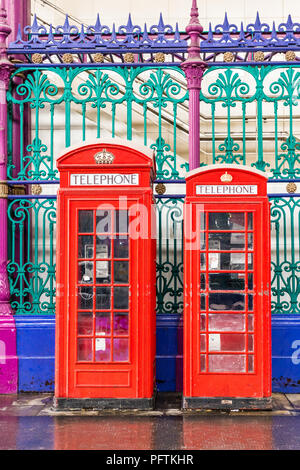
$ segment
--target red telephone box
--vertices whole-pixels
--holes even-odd
[[[151,408],[153,404],[155,365],[155,265],[156,251],[155,228],[155,202],[153,197],[152,182],[155,177],[155,163],[147,148],[142,150],[114,143],[96,143],[71,150],[58,159],[57,164],[60,174],[60,187],[58,195],[56,350],[55,385],[55,405],[59,408],[90,407],[107,408]]]
[[[267,177],[263,172],[250,168],[233,165],[211,165],[189,172],[186,178],[184,271],[184,369],[183,408],[238,408],[269,408],[271,404],[271,341],[270,296],[270,206],[267,195]]]

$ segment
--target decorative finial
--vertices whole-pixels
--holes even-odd
[[[200,54],[200,35],[203,31],[203,28],[199,21],[197,2],[197,0],[193,0],[190,15],[190,19],[189,23],[186,28],[186,31],[189,35],[191,40],[190,44],[188,48],[188,57],[187,61],[201,61]]]

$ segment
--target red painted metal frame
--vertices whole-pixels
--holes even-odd
[[[57,271],[56,338],[55,398],[118,399],[153,398],[155,371],[155,266],[156,250],[155,227],[155,203],[152,190],[152,182],[155,177],[155,168],[153,159],[139,151],[122,145],[106,143],[98,143],[78,148],[67,153],[59,159],[57,165],[62,179],[58,195]],[[77,360],[77,297],[76,293],[77,277],[77,214],[79,209],[96,210],[101,204],[108,204],[116,209],[120,208],[120,197],[126,198],[128,210],[134,204],[145,207],[147,211],[140,223],[145,223],[145,237],[129,237],[130,254],[129,281],[130,300],[129,307],[130,327],[129,331],[130,343],[128,361],[104,362],[89,361],[83,362]],[[107,173],[134,173],[139,173],[139,186],[75,186],[70,187],[70,174]],[[94,155],[104,149],[116,156],[113,164],[95,164]],[[111,264],[114,256],[111,252]]]
[[[271,396],[271,324],[270,301],[270,206],[267,196],[267,179],[260,171],[223,165],[221,168],[209,166],[205,169],[195,170],[187,175],[187,193],[184,212],[185,222],[184,242],[185,246],[184,255],[184,363],[183,396],[188,397],[214,398],[219,397],[265,398]],[[254,372],[245,372],[209,372],[207,368],[208,360],[208,322],[202,332],[206,337],[206,371],[200,370],[200,296],[201,292],[200,281],[200,242],[199,219],[196,212],[206,214],[210,212],[253,212],[254,216],[253,232],[255,241],[253,250],[254,280],[254,305],[253,309],[255,325],[254,334]],[[257,195],[247,196],[204,196],[196,195],[196,188],[198,184],[205,185],[228,185],[232,184],[257,185]],[[223,182],[219,180],[226,170],[233,178],[231,182]],[[244,334],[247,339],[248,325],[247,307],[246,303],[245,312],[246,325]],[[207,320],[209,309],[206,299],[206,308],[203,312]],[[246,241],[245,252],[245,261],[248,257]],[[206,268],[202,272],[208,276],[207,261]],[[191,244],[192,233],[195,237],[195,243]],[[244,353],[247,359],[247,340]],[[203,232],[208,234],[208,224]],[[208,294],[208,284],[205,284],[206,294]],[[248,262],[246,261],[245,270],[246,274]],[[234,311],[230,313],[242,313],[239,311]],[[214,310],[213,314],[219,313]],[[206,249],[208,254],[208,243]],[[245,236],[247,231],[245,226]]]

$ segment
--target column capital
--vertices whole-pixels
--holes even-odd
[[[198,61],[191,61],[187,60],[181,64],[181,67],[185,73],[187,80],[187,85],[189,90],[193,89],[197,89],[200,90],[201,88],[201,84],[203,75],[207,67],[206,63],[200,60]]]

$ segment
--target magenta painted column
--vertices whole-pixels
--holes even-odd
[[[203,74],[206,68],[206,63],[201,60],[200,53],[200,36],[203,30],[203,29],[199,21],[197,4],[197,0],[193,0],[189,25],[185,28],[190,37],[190,44],[188,48],[188,57],[186,61],[181,64],[181,66],[185,73],[187,80],[187,84],[189,92],[189,169],[191,170],[200,167],[200,93]]]
[[[17,393],[18,367],[16,349],[16,331],[15,324],[10,303],[10,292],[7,271],[7,200],[8,188],[6,183],[7,175],[7,107],[6,94],[9,82],[10,75],[13,68],[12,64],[8,61],[6,53],[6,40],[12,29],[8,26],[4,0],[1,0],[0,5],[0,393]]]

